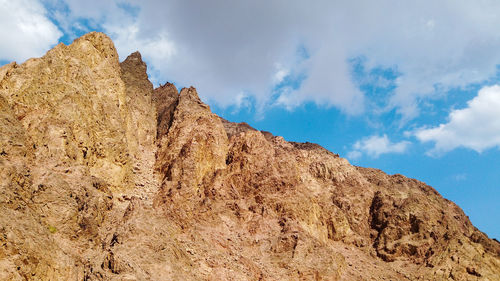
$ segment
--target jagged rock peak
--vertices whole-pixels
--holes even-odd
[[[139,51],[136,51],[128,56],[121,64],[122,68],[125,66],[129,68],[133,68],[131,67],[138,68],[134,71],[139,72],[140,72],[146,75],[146,79],[147,77],[147,65],[142,59],[142,57]]]
[[[122,79],[126,84],[128,83],[133,87],[137,87],[147,88],[149,89],[145,92],[152,96],[153,87],[152,83],[149,81],[147,73],[147,64],[143,61],[140,53],[137,51],[128,56],[124,61],[120,63]]]
[[[84,46],[88,42],[102,54],[106,57],[114,57],[118,60],[117,52],[114,44],[112,40],[105,34],[101,32],[90,32],[74,40],[72,44]]]
[[[500,244],[475,228],[460,208],[423,183],[400,175],[388,175],[379,170],[351,166],[346,160],[314,144],[288,142],[267,132],[260,132],[243,123],[233,123],[216,116],[200,99],[195,88],[185,88],[179,93],[174,84],[167,83],[155,89],[147,77],[147,68],[139,53],[133,53],[120,64],[113,43],[106,35],[94,32],[81,37],[68,46],[60,44],[41,58],[29,60],[19,65],[13,63],[0,68],[0,246],[0,280],[398,280],[500,280]]]
[[[171,87],[175,88],[175,91],[178,92],[176,87],[173,83],[169,82],[166,82],[166,83],[162,85],[160,83],[160,86],[156,89],[169,88],[173,88]]]
[[[127,58],[125,61],[128,59],[132,59],[140,61],[142,61],[142,56],[140,52],[138,51],[134,51],[136,52],[131,53]]]
[[[173,115],[179,99],[179,94],[177,89],[174,84],[167,82],[166,84],[162,85],[154,90],[153,97],[153,102],[157,110],[157,140],[160,140],[162,136],[166,136],[169,128],[173,120]]]
[[[207,106],[207,105],[203,103],[199,97],[199,96],[195,87],[191,86],[192,87],[181,89],[180,94],[179,94],[181,99],[186,99],[199,104],[203,104],[203,105]]]

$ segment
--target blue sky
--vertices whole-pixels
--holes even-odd
[[[458,204],[478,228],[494,238],[500,238],[500,118],[500,23],[500,3],[496,1],[420,1],[412,3],[385,0],[373,1],[271,1],[193,1],[171,0],[167,1],[29,0],[10,1],[0,0],[0,36],[4,39],[0,47],[0,65],[13,61],[22,62],[28,58],[40,56],[60,41],[68,44],[77,37],[94,30],[106,32],[114,41],[121,59],[138,49],[148,64],[150,78],[155,85],[169,81],[180,87],[194,85],[216,113],[232,121],[244,121],[259,129],[269,131],[290,141],[315,142],[347,159],[355,165],[379,168],[390,174],[398,173],[421,180],[437,189],[442,195]]]

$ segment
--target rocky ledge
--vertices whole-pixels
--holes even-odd
[[[431,187],[419,181],[399,175],[388,175],[378,170],[352,166],[344,159],[314,144],[293,143],[243,124],[232,123],[217,116],[199,98],[195,88],[178,89],[169,83],[154,89],[146,74],[146,65],[137,51],[120,64],[113,42],[103,33],[89,33],[68,46],[60,44],[41,58],[29,60],[22,64],[11,63],[0,68],[0,280],[500,280],[500,244],[475,228],[460,208],[442,197]]]

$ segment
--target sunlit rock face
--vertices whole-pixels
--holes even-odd
[[[0,280],[500,280],[500,244],[476,229],[460,208],[423,183],[400,175],[390,176],[378,170],[352,166],[345,160],[315,144],[288,142],[269,133],[256,130],[244,123],[232,123],[217,116],[200,100],[195,88],[178,89],[170,82],[154,89],[146,74],[146,65],[137,51],[120,63],[112,40],[102,33],[89,33],[68,46],[60,44],[41,58],[29,60],[22,64],[11,63],[0,68]]]

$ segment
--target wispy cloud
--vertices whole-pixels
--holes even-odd
[[[461,174],[456,174],[452,176],[452,179],[457,182],[461,182],[467,180],[467,174],[465,173],[459,173]]]
[[[409,141],[391,142],[385,134],[381,136],[375,135],[371,136],[358,141],[353,145],[352,150],[348,153],[347,157],[350,159],[357,159],[364,155],[368,155],[369,157],[376,158],[383,154],[394,153],[404,153],[408,147],[411,143]]]

